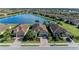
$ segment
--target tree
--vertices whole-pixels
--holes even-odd
[[[8,28],[1,36],[3,37],[0,39],[0,43],[1,42],[7,41],[12,39],[11,34],[11,32],[9,30]]]
[[[36,40],[37,38],[37,32],[34,32],[34,31],[30,29],[25,36],[23,40],[23,41],[30,40]]]

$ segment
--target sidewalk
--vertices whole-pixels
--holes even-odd
[[[68,46],[69,43],[48,43],[49,45],[56,46]],[[40,46],[40,43],[21,43],[22,47],[23,46],[33,45]],[[14,43],[0,43],[0,46],[10,46]],[[75,43],[78,44],[79,46],[79,43]]]

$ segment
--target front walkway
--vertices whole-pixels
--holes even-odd
[[[20,42],[18,37],[16,37],[15,40],[11,46],[12,47],[21,47],[21,40]]]

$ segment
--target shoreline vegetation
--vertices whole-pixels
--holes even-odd
[[[66,12],[65,9],[61,8],[60,10],[60,8],[56,8],[56,11],[55,9],[51,9],[47,8],[48,9],[41,8],[37,8],[35,11],[35,8],[24,8],[24,11],[23,9],[19,9],[15,8],[13,10],[8,8],[5,9],[2,9],[0,12],[0,18],[2,18],[14,16],[18,14],[30,14],[28,13],[33,14],[37,15],[36,14],[43,16],[49,16],[52,18],[56,15],[59,15],[64,17],[65,16],[69,18],[71,18],[75,19],[75,18],[79,19],[79,14],[78,9],[76,13],[76,10],[72,9],[68,9]],[[50,16],[54,16],[52,17]],[[53,11],[52,12],[52,10],[53,10]],[[69,11],[68,12],[68,10],[69,10]],[[73,10],[75,11],[72,11]],[[46,14],[46,12],[47,12],[47,13]]]
[[[14,11],[16,12],[4,13],[0,13],[0,18],[5,18],[18,15],[21,14],[27,14],[31,12],[28,11]]]

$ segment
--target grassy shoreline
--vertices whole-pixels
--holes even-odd
[[[78,42],[79,42],[79,29],[72,25],[64,23],[65,22],[61,22],[62,25],[59,25],[62,27],[72,34],[74,36],[75,40],[73,41]]]

